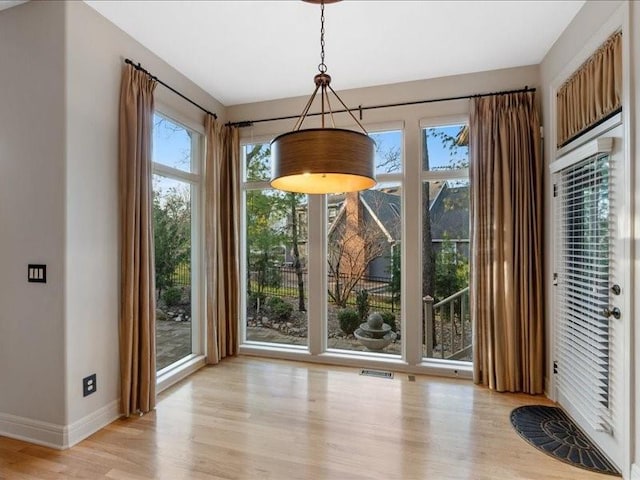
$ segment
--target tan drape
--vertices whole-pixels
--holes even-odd
[[[120,304],[120,323],[119,327],[121,384],[121,408],[124,415],[141,412],[146,413],[155,407],[156,368],[155,353],[155,295],[154,250],[152,223],[152,194],[151,177],[152,127],[154,103],[153,94],[156,83],[145,74],[128,65],[123,70],[121,86],[119,124],[119,195],[120,217],[120,273],[121,277]]]
[[[622,80],[622,33],[618,32],[610,37],[560,88],[557,93],[557,146],[560,147],[581,133],[621,108]]]
[[[544,363],[544,333],[542,275],[542,248],[543,244],[542,215],[543,208],[542,185],[543,172],[538,114],[535,108],[533,93],[519,93],[473,99],[470,120],[471,234],[472,249],[471,306],[474,322],[474,381],[499,391],[535,393],[543,393]]]
[[[206,147],[205,168],[205,232],[206,254],[206,318],[207,330],[206,351],[207,363],[216,365],[222,358],[237,354],[238,347],[239,285],[239,185],[240,153],[238,128],[220,125],[211,115],[207,115],[205,122]]]

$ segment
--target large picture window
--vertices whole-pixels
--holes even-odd
[[[178,122],[157,112],[154,116],[153,143],[153,225],[155,249],[156,300],[156,362],[158,371],[165,369],[194,353],[198,353],[199,311],[198,306],[199,290],[193,286],[200,285],[197,264],[199,239],[198,216],[199,207],[201,135]]]
[[[327,195],[327,348],[336,350],[363,351],[399,356],[401,352],[401,276],[400,265],[402,238],[402,189],[403,137],[401,130],[370,133],[371,137],[376,141],[376,176],[379,184],[373,189],[352,193]],[[379,314],[382,324],[377,326],[370,325],[369,316]]]
[[[371,128],[369,134],[376,142],[376,186],[366,191],[320,195],[294,195],[274,190],[269,185],[271,161],[270,143],[253,141],[244,145],[243,202],[243,333],[241,351],[305,359],[314,358],[339,362],[383,363],[442,367],[444,361],[459,371],[472,371],[460,362],[471,361],[471,322],[469,304],[469,192],[467,132],[466,118],[462,117],[450,122],[425,123],[408,133],[400,122]]]
[[[279,192],[270,188],[267,181],[270,175],[270,144],[251,144],[243,147],[245,180],[244,197],[244,273],[245,337],[246,341],[290,345],[307,345],[307,195]]]
[[[469,275],[470,255],[469,228],[468,131],[466,123],[426,126],[422,130],[422,268],[423,326],[423,353],[426,358],[471,361],[471,315],[469,305]]]

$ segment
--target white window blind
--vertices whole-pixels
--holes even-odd
[[[557,280],[556,295],[556,311],[558,326],[556,333],[557,388],[575,407],[596,431],[611,431],[609,406],[610,384],[609,318],[606,313],[609,305],[610,215],[609,193],[610,189],[609,153],[596,153],[561,170],[555,174],[556,267]]]

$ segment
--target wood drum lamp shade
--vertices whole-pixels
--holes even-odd
[[[271,143],[272,167],[271,187],[278,190],[295,193],[320,194],[362,191],[375,186],[375,143],[368,135],[363,126],[330,85],[332,77],[327,74],[324,46],[324,6],[330,0],[310,0],[311,3],[321,3],[321,29],[320,33],[321,55],[321,62],[318,66],[319,73],[314,76],[315,89],[310,97],[292,131],[276,137]],[[328,92],[331,92],[363,132],[336,128]],[[321,108],[321,128],[300,129],[318,92],[320,92]],[[330,117],[333,128],[325,127],[325,115]]]
[[[318,194],[359,191],[376,186],[373,157],[374,159],[375,142],[368,136],[362,133],[345,129],[329,128],[318,128],[293,131],[276,137],[271,143],[272,161],[272,175],[271,186],[279,190],[298,193]]]

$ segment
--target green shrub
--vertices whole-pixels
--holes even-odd
[[[180,305],[182,296],[182,292],[181,288],[177,287],[168,287],[163,293],[162,297],[165,303],[169,307]]]
[[[270,297],[267,302],[267,307],[269,316],[272,321],[281,322],[286,322],[290,320],[292,315],[293,310],[293,306],[287,302],[278,297]]]
[[[265,305],[266,295],[261,292],[249,292],[247,296],[247,306],[249,311],[256,313],[265,309]]]
[[[352,334],[359,326],[361,322],[360,316],[355,310],[351,309],[343,309],[338,312],[338,319],[341,330],[346,334]]]
[[[369,293],[365,290],[361,290],[356,293],[356,302],[357,312],[361,322],[366,322],[369,314]]]
[[[381,312],[381,315],[383,319],[383,322],[389,325],[390,325],[392,331],[395,332],[397,331],[396,326],[396,315],[390,312]]]

